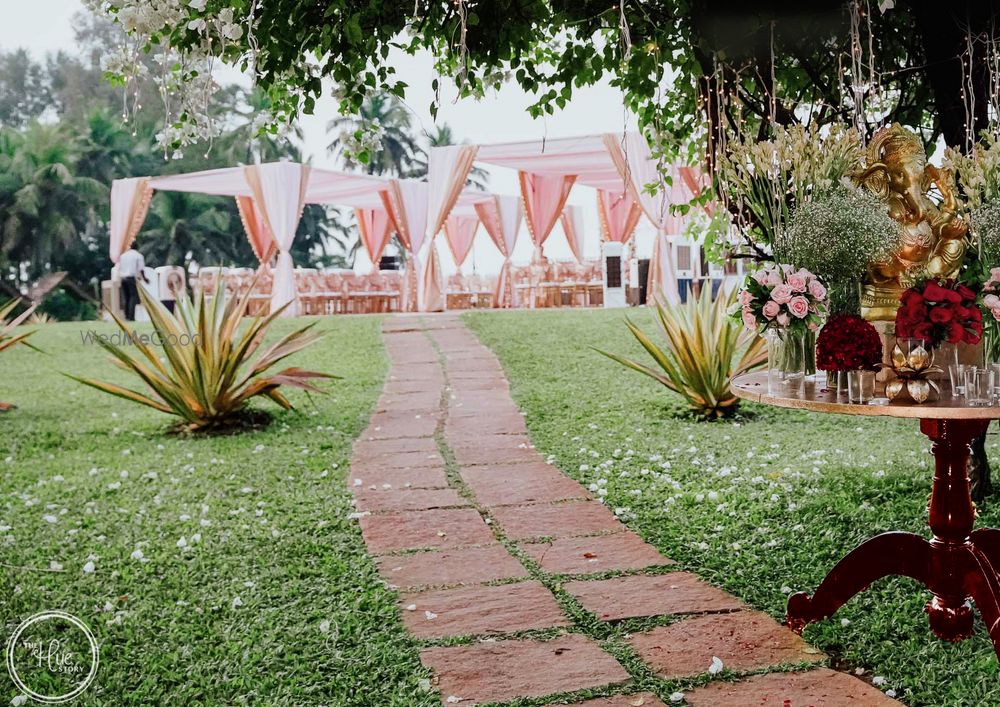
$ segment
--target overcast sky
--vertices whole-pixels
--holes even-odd
[[[510,85],[478,102],[472,100],[454,101],[455,90],[449,81],[442,81],[444,88],[437,121],[450,124],[457,138],[475,143],[490,143],[524,139],[605,133],[634,127],[634,120],[625,114],[620,92],[605,83],[589,88],[575,90],[573,99],[564,110],[548,118],[533,120],[526,110],[532,99],[515,85]],[[7,50],[24,46],[40,59],[45,53],[74,47],[72,16],[82,8],[80,0],[3,0],[4,17],[0,25],[0,48]],[[400,78],[408,84],[406,102],[414,116],[414,124],[428,130],[435,124],[428,110],[433,96],[430,86],[435,74],[431,57],[425,54],[412,57],[398,52],[393,58]],[[301,123],[305,133],[305,152],[315,166],[338,168],[337,163],[326,154],[326,122],[337,114],[337,103],[328,96],[317,103],[315,115],[303,117]],[[599,250],[599,228],[593,189],[577,186],[570,195],[569,203],[583,206],[586,219],[585,250],[586,257],[597,257]],[[463,270],[470,271],[474,265],[481,272],[495,272],[502,261],[485,232],[480,229],[473,251]],[[500,168],[491,168],[490,188],[499,193],[518,194],[515,172]],[[546,254],[555,259],[571,259],[572,255],[558,226],[545,245]],[[526,232],[522,232],[514,254],[515,261],[526,262],[530,257],[531,249]],[[442,248],[442,261],[447,272],[454,271],[450,255]],[[648,233],[641,233],[639,249],[646,250],[651,239]]]

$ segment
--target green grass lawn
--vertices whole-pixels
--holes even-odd
[[[814,414],[746,404],[737,420],[698,424],[687,417],[681,399],[647,378],[627,370],[589,349],[590,345],[640,358],[644,354],[624,327],[622,311],[467,313],[466,321],[499,356],[537,447],[570,475],[606,495],[606,502],[633,528],[671,558],[782,621],[788,592],[814,589],[839,558],[869,536],[894,528],[926,534],[926,507],[933,472],[928,442],[913,421]],[[832,619],[806,628],[805,637],[831,655],[837,668],[860,671],[910,705],[1000,705],[997,660],[981,622],[973,639],[955,645],[939,641],[930,633],[923,608],[928,596],[914,581],[896,578],[880,581],[847,604]],[[979,524],[1000,526],[1000,497],[982,510]],[[654,324],[649,312],[632,310],[635,320],[651,332]],[[994,465],[999,463],[993,436],[988,442]]]
[[[85,387],[60,375],[68,373],[128,381],[99,347],[82,343],[82,330],[115,331],[103,323],[42,325],[33,340],[44,356],[23,348],[0,355],[0,399],[18,404],[18,410],[0,416],[0,615],[5,639],[20,620],[41,610],[62,609],[79,616],[94,630],[101,645],[101,668],[95,683],[76,704],[163,705],[167,704],[368,705],[435,705],[414,645],[403,631],[391,593],[384,588],[363,546],[344,483],[353,438],[365,427],[387,368],[376,318],[323,319],[324,340],[290,362],[345,377],[332,383],[330,395],[307,397],[301,390],[288,393],[299,410],[277,414],[270,428],[257,433],[215,438],[181,438],[165,433],[171,418]],[[0,705],[17,694],[4,669],[0,670]],[[291,322],[279,322],[276,333],[289,330]]]

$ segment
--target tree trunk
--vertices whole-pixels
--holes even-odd
[[[992,13],[991,3],[956,0],[946,8],[940,3],[927,0],[911,0],[906,3],[920,32],[926,61],[925,74],[934,96],[934,106],[946,145],[966,151],[979,135],[989,124],[989,69],[983,36],[995,37],[997,30]],[[972,93],[971,112],[965,97],[970,87]],[[972,42],[972,56],[967,56],[970,35],[974,38]],[[962,63],[971,61],[971,71]]]

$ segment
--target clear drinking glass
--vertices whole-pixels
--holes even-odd
[[[989,363],[988,367],[993,373],[993,391],[992,391],[994,399],[1000,398],[1000,362]]]
[[[855,404],[866,404],[870,402],[874,395],[875,374],[873,371],[859,370],[847,371],[848,389],[848,398],[850,403]]]
[[[965,395],[967,404],[971,406],[988,406],[992,404],[994,383],[994,373],[992,369],[983,367],[967,366],[965,374]]]
[[[965,395],[966,374],[970,366],[958,363],[948,363],[948,370],[953,397],[959,397]]]

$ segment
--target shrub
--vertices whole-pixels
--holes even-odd
[[[598,350],[603,354],[623,365],[650,377],[682,396],[695,416],[702,419],[715,419],[730,415],[737,409],[739,401],[730,390],[730,380],[736,375],[763,365],[767,362],[766,343],[755,333],[746,330],[728,314],[736,301],[735,291],[713,298],[710,287],[704,287],[698,297],[690,297],[684,305],[657,305],[658,322],[666,341],[666,348],[662,348],[630,320],[626,318],[626,326],[659,366],[659,370],[619,355]]]
[[[140,287],[140,299],[150,316],[154,334],[140,335],[131,330],[127,323],[114,316],[126,343],[120,345],[107,338],[98,338],[97,342],[110,353],[118,366],[138,376],[148,389],[144,392],[98,380],[70,376],[80,382],[111,394],[181,418],[178,427],[187,431],[207,431],[229,427],[244,421],[247,403],[256,396],[267,397],[286,410],[293,407],[279,389],[283,385],[321,392],[310,380],[337,376],[291,367],[269,375],[263,375],[282,360],[314,343],[320,336],[311,331],[314,323],[297,329],[266,349],[252,361],[269,327],[282,310],[252,319],[242,333],[238,333],[254,287],[238,298],[200,296],[193,302],[187,298],[178,300],[173,314]],[[138,354],[132,355],[125,349],[133,346]],[[151,341],[162,348],[162,354],[153,348]]]

